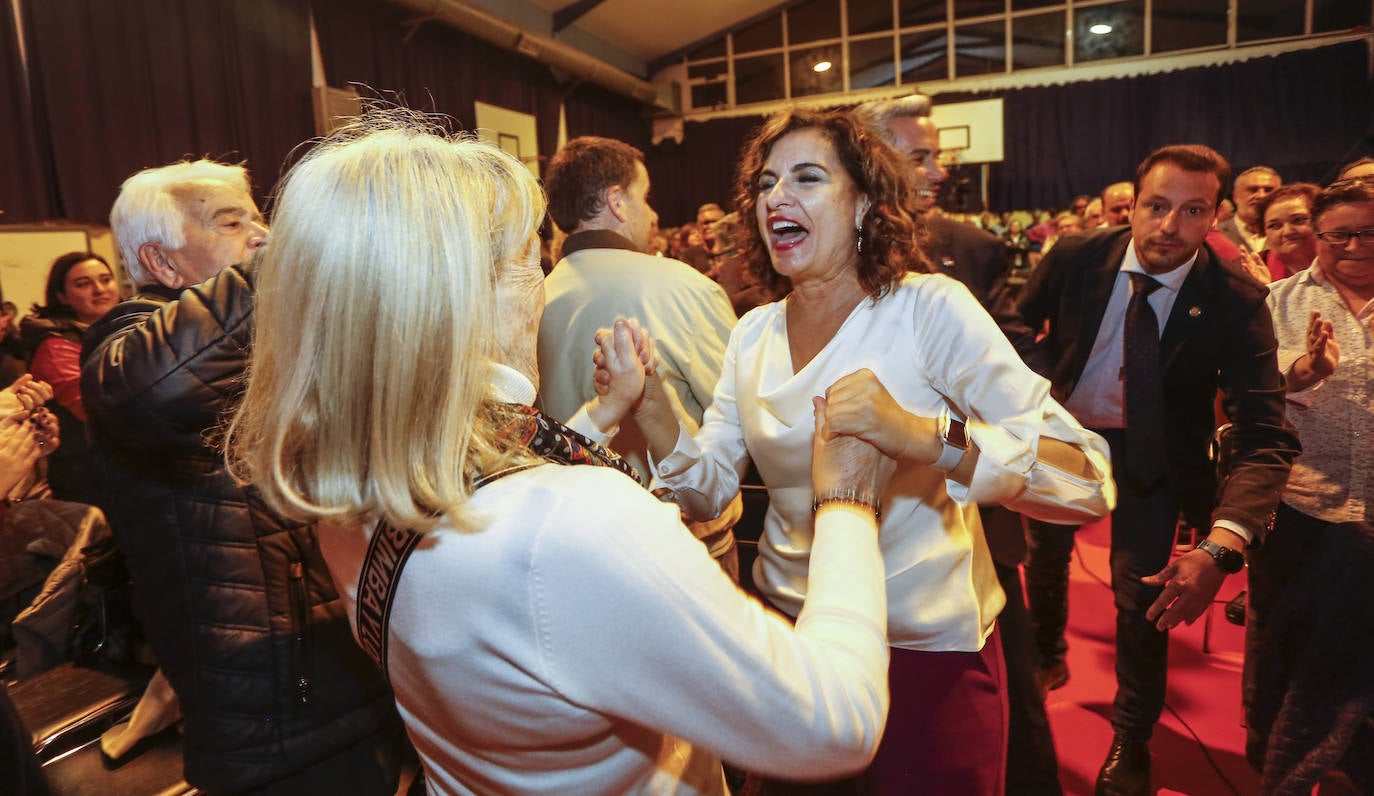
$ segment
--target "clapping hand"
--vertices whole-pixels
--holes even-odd
[[[20,376],[9,386],[0,391],[0,416],[5,416],[20,412],[31,412],[39,408],[54,396],[50,385],[26,373]]]
[[[11,489],[29,474],[42,452],[39,443],[39,435],[34,426],[29,423],[29,413],[25,411],[11,413],[0,419],[0,495],[8,494]]]
[[[1333,324],[1329,321],[1323,320],[1319,312],[1313,311],[1311,315],[1306,338],[1306,349],[1309,360],[1309,366],[1314,374],[1321,380],[1333,374],[1339,362],[1340,353],[1339,346],[1334,336]]]
[[[1248,275],[1264,286],[1271,283],[1271,274],[1263,258],[1259,255],[1250,251],[1242,251],[1241,256],[1234,262]]]

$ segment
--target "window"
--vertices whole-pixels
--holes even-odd
[[[1144,54],[1144,25],[1143,0],[1131,0],[1124,2],[1075,9],[1074,62],[1084,62]]]
[[[851,0],[847,3],[848,25],[848,34],[852,36],[883,31],[890,32],[893,28],[893,16],[891,2],[871,2],[863,0]]]
[[[851,90],[856,90],[895,85],[894,51],[893,38],[889,35],[880,38],[851,41],[849,45],[849,77]]]
[[[1305,4],[1291,0],[1237,0],[1237,25],[1236,36],[1238,42],[1302,35],[1304,31],[1305,19]]]
[[[789,54],[791,97],[809,96],[843,91],[842,52],[839,44],[795,50]]]
[[[955,72],[958,77],[983,74],[1005,72],[1006,68],[1005,22],[1000,20],[993,22],[987,22],[964,25],[956,27],[955,48]]]
[[[780,15],[775,15],[759,21],[738,31],[733,34],[735,54],[780,47],[782,46],[782,24]]]
[[[1013,69],[1026,69],[1051,66],[1062,66],[1065,62],[1065,34],[1066,28],[1065,11],[1046,13],[1012,18],[1012,55]]]
[[[698,43],[685,57],[692,109],[706,109],[893,86],[920,87],[927,83],[1052,68],[1178,52],[1249,45],[1263,41],[1356,31],[1374,26],[1374,7],[1369,0],[952,0],[798,0],[790,6],[779,0],[779,9],[709,41]]]
[[[737,105],[783,99],[785,95],[784,88],[783,55],[779,54],[736,58],[735,65],[735,101]]]
[[[807,0],[807,2],[789,8],[787,12],[789,45],[793,45],[829,39],[837,39],[841,37],[840,7],[839,0]]]
[[[1228,0],[1153,0],[1152,11],[1153,18],[1151,52],[1162,52],[1225,45],[1227,41]]]
[[[948,79],[947,37],[944,28],[933,31],[903,35],[901,39],[900,59],[901,73],[901,84],[906,85],[917,84],[923,81],[943,80]]]

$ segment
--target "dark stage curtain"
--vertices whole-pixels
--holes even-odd
[[[12,223],[35,221],[54,217],[51,164],[45,149],[40,146],[41,137],[37,133],[20,54],[18,31],[10,10],[8,6],[0,10],[0,118],[10,119],[0,150],[0,210],[5,212],[0,221]]]
[[[1341,163],[1371,151],[1371,84],[1368,77],[1369,51],[1364,42],[1353,42],[1226,65],[1129,78],[1087,82],[1002,93],[939,95],[939,103],[1003,96],[1006,161],[990,166],[989,201],[994,210],[1065,207],[1076,194],[1095,194],[1112,182],[1133,179],[1135,167],[1155,148],[1175,143],[1201,143],[1214,148],[1229,160],[1235,173],[1258,164],[1273,166],[1286,181],[1330,182]]]
[[[229,3],[198,0],[25,0],[24,7],[34,84],[40,89],[54,157],[58,215],[81,222],[105,223],[121,182],[137,170],[182,158],[204,156],[233,161],[247,159],[260,200],[271,189],[290,150],[313,134],[307,0],[238,0]]]
[[[1365,42],[1353,42],[1232,64],[1122,79],[1094,81],[1003,92],[940,94],[936,104],[1004,97],[1004,162],[990,165],[989,202],[993,210],[1066,207],[1076,194],[1095,194],[1111,182],[1133,179],[1135,167],[1154,149],[1172,143],[1204,143],[1224,154],[1236,172],[1257,164],[1271,165],[1288,181],[1330,181],[1341,164],[1374,151],[1374,95],[1369,77],[1369,52]],[[687,123],[683,144],[666,141],[655,148],[649,161],[664,227],[691,219],[699,202],[730,200],[729,189],[740,146],[749,130],[761,123],[760,117]]]
[[[568,95],[564,103],[568,139],[586,135],[599,136],[621,140],[646,152],[651,145],[651,124],[639,102],[594,85],[583,83]]]
[[[715,202],[728,209],[734,206],[733,190],[738,157],[746,139],[763,121],[761,117],[751,116],[687,123],[681,144],[668,139],[646,151],[646,163],[653,185],[652,203],[661,216],[660,225],[665,228],[696,220],[696,209],[706,202]]]

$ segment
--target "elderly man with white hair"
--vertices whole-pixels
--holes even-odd
[[[207,792],[394,794],[398,782],[400,740],[391,700],[379,676],[356,646],[316,542],[314,526],[286,521],[267,509],[253,488],[236,483],[226,470],[214,438],[222,415],[242,390],[252,331],[254,270],[252,254],[266,243],[269,230],[251,195],[245,168],[201,159],[141,171],[126,180],[111,212],[111,225],[138,295],[114,308],[86,334],[81,388],[97,460],[111,491],[110,522],[133,575],[134,595],[146,634],[184,713],[184,769],[187,782]]]

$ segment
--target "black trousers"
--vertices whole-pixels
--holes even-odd
[[[1140,578],[1157,573],[1168,563],[1173,548],[1180,504],[1166,482],[1144,489],[1124,478],[1117,478],[1118,504],[1111,516],[1111,582],[1116,612],[1116,666],[1117,688],[1111,725],[1116,733],[1147,742],[1163,708],[1167,665],[1167,633],[1159,631],[1144,615],[1162,589],[1144,585]],[[1030,555],[1026,570],[1027,592],[1037,648],[1045,666],[1062,661],[1067,646],[1064,637],[1068,608],[1068,574],[1076,527],[1032,522]],[[1114,473],[1123,473],[1124,432],[1119,429],[1095,430],[1109,443]]]
[[[1006,668],[1009,718],[1005,793],[1009,796],[1063,796],[1059,782],[1056,751],[1037,677],[1038,662],[1032,637],[1030,620],[1024,600],[1019,568],[995,562],[994,566],[1008,602],[998,619]]]

